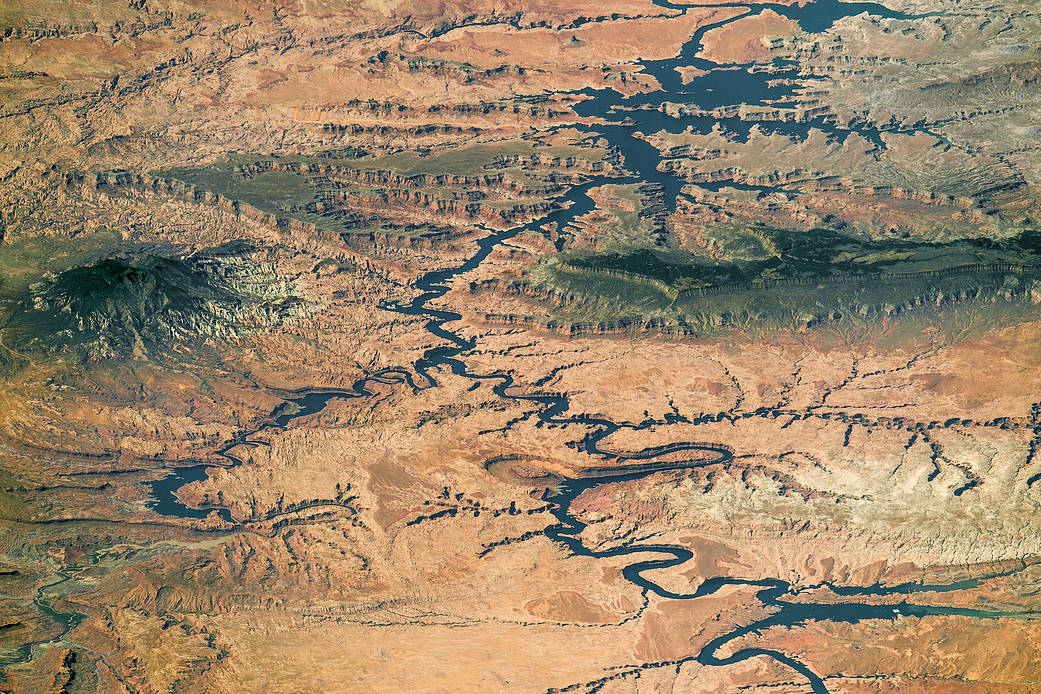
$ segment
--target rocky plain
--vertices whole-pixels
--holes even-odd
[[[1028,693],[1041,688],[1041,8],[1022,0],[731,3],[664,0],[232,2],[14,0],[0,7],[0,692],[487,692]]]

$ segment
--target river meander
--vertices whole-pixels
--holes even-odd
[[[893,586],[828,586],[836,601],[806,602],[807,585],[798,588],[779,578],[748,579],[720,576],[708,579],[689,594],[668,591],[644,575],[648,570],[676,567],[694,558],[689,548],[666,544],[628,544],[606,550],[592,550],[584,545],[580,534],[585,526],[571,511],[571,504],[580,494],[594,487],[642,478],[681,466],[674,459],[655,467],[654,457],[685,450],[700,453],[687,465],[725,465],[732,456],[725,447],[679,442],[668,447],[628,453],[624,459],[645,461],[638,471],[563,481],[549,497],[557,523],[546,530],[547,537],[566,546],[574,556],[601,558],[624,556],[634,558],[621,573],[645,594],[666,600],[682,600],[703,597],[730,585],[758,587],[755,597],[771,614],[716,637],[690,657],[643,667],[674,666],[689,660],[708,666],[723,666],[754,658],[770,658],[800,674],[816,694],[828,692],[825,682],[809,666],[781,651],[746,646],[726,655],[719,654],[727,645],[771,627],[792,627],[811,622],[853,622],[939,615],[990,618],[1036,616],[909,602],[913,595],[972,589],[980,583],[974,579],[943,585],[904,584]],[[693,104],[703,109],[742,104],[776,105],[795,93],[800,73],[795,66],[776,63],[764,69],[716,65],[697,56],[703,34],[726,21],[700,28],[674,59],[643,62],[643,67],[663,87],[658,91],[625,97],[611,90],[585,90],[576,111],[592,121],[583,127],[591,136],[604,137],[620,152],[631,176],[623,181],[658,184],[671,211],[685,181],[659,170],[660,153],[636,134],[691,129],[704,133],[719,123],[736,137],[746,136],[753,124],[737,119],[719,119],[706,116],[671,117],[660,109],[667,102]],[[464,357],[475,345],[446,326],[462,316],[429,305],[446,294],[455,278],[479,266],[496,246],[523,231],[552,224],[562,231],[570,222],[594,208],[587,193],[592,186],[621,182],[618,177],[596,176],[567,190],[552,213],[514,229],[489,234],[478,242],[476,253],[458,266],[428,273],[415,283],[421,293],[407,304],[384,304],[385,310],[426,319],[425,329],[448,344],[427,350],[412,366],[412,370],[391,369],[361,379],[348,391],[313,390],[294,395],[262,428],[286,427],[292,420],[319,412],[331,399],[367,397],[371,383],[396,383],[413,390],[437,387],[437,372],[445,368],[458,376],[489,384],[501,398],[537,403],[541,423],[581,425],[589,430],[575,454],[624,465],[617,454],[601,450],[598,444],[620,428],[664,427],[685,419],[675,415],[634,425],[593,417],[568,415],[570,404],[566,395],[513,394],[514,378],[506,373],[479,374],[469,370]],[[841,3],[834,0],[819,0],[804,7],[769,4],[738,5],[753,14],[769,9],[797,21],[805,31],[823,31],[840,18],[865,12],[897,20],[912,18],[874,3]],[[206,465],[180,469],[151,485],[157,513],[199,519],[212,510],[191,508],[177,500],[176,491],[185,484],[206,477]],[[765,131],[806,138],[811,128],[822,129],[839,139],[855,131],[882,147],[878,129],[841,128],[824,118],[804,122],[756,123]],[[683,85],[676,67],[693,66],[709,72]],[[681,12],[697,6],[654,0],[662,7]],[[227,453],[233,446],[249,443],[250,434],[224,450],[231,466],[241,463]],[[217,509],[224,521],[233,521],[227,509]],[[708,187],[742,187],[729,182]]]

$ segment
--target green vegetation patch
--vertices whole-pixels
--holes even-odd
[[[316,228],[338,234],[354,232],[357,222],[349,215],[322,212],[320,183],[309,175],[289,170],[263,170],[247,172],[250,164],[273,160],[237,155],[222,159],[209,166],[190,168],[165,169],[154,174],[175,179],[236,202],[246,203],[263,212],[282,219],[292,219],[313,224]]]
[[[207,166],[170,168],[152,172],[156,176],[173,179],[233,201],[246,204],[280,219],[291,219],[314,225],[317,229],[343,236],[368,232],[386,233],[379,221],[354,211],[335,194],[341,192],[378,201],[380,184],[373,186],[363,183],[341,185],[330,194],[329,183],[316,171],[296,171],[292,164],[313,164],[388,173],[401,177],[434,176],[476,177],[502,174],[507,182],[523,187],[531,194],[501,198],[486,194],[478,196],[481,204],[493,209],[508,209],[521,205],[538,203],[556,190],[556,184],[547,181],[531,163],[533,155],[540,161],[557,160],[566,168],[569,162],[600,162],[606,154],[605,148],[568,145],[542,145],[535,141],[518,138],[494,143],[481,143],[446,149],[424,155],[413,151],[345,160],[339,157],[297,156],[274,157],[244,154],[228,155]],[[475,194],[472,188],[442,180],[432,183],[419,179],[413,187],[414,192],[448,200],[468,200]]]
[[[864,320],[901,315],[928,303],[937,307],[998,296],[1030,296],[1032,300],[1041,299],[1041,233],[1030,231],[1002,242],[980,239],[938,243],[897,240],[874,241],[855,238],[830,230],[795,231],[779,229],[732,229],[714,246],[715,256],[642,247],[596,253],[574,251],[562,254],[536,270],[535,277],[551,289],[581,298],[562,310],[573,320],[610,320],[633,316],[674,318],[709,327],[786,327],[841,320]]]
[[[931,243],[896,240],[876,241],[853,238],[831,230],[819,229],[806,232],[772,229],[748,229],[731,235],[721,246],[720,259],[711,259],[680,251],[640,248],[602,253],[577,253],[561,255],[556,264],[565,272],[608,275],[632,280],[659,283],[668,291],[679,292],[694,288],[739,288],[789,280],[815,282],[848,281],[860,278],[884,280],[893,275],[946,272],[956,268],[997,264],[1033,265],[1041,263],[1041,232],[1026,232],[1004,243],[981,239],[942,243]]]

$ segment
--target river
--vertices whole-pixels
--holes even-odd
[[[445,326],[461,318],[459,313],[431,308],[430,303],[446,294],[455,278],[479,266],[498,245],[523,231],[553,224],[562,231],[570,222],[595,207],[587,193],[592,186],[625,181],[660,185],[667,210],[673,211],[684,181],[658,169],[660,154],[636,133],[679,132],[688,127],[703,133],[720,123],[736,137],[747,136],[753,124],[744,121],[700,116],[675,118],[660,111],[665,102],[690,103],[706,109],[737,104],[766,105],[794,94],[799,76],[797,67],[776,62],[764,70],[724,69],[697,56],[703,34],[733,19],[699,28],[676,58],[643,62],[644,70],[658,80],[662,90],[625,97],[611,90],[583,90],[577,112],[596,121],[581,127],[592,136],[603,137],[622,154],[630,178],[597,176],[571,188],[558,202],[558,210],[511,230],[490,233],[477,242],[477,251],[460,265],[428,273],[416,281],[420,294],[407,304],[384,304],[383,310],[426,319],[425,329],[448,344],[427,350],[409,369],[389,369],[358,380],[350,390],[312,390],[293,395],[260,429],[283,428],[296,418],[319,412],[332,399],[368,397],[371,383],[396,383],[415,390],[438,387],[436,371],[446,368],[457,376],[490,383],[498,397],[537,403],[541,423],[581,425],[589,430],[575,453],[609,460],[620,456],[600,449],[599,443],[621,428],[664,427],[687,419],[677,415],[632,425],[595,417],[568,415],[570,404],[566,395],[513,394],[514,378],[506,373],[479,374],[469,370],[464,357],[476,345]],[[772,649],[745,647],[724,656],[718,654],[728,644],[771,627],[791,627],[812,622],[851,622],[945,615],[987,619],[1007,617],[1035,618],[1033,613],[1011,614],[978,609],[915,604],[906,600],[915,594],[972,589],[980,584],[977,579],[942,585],[905,584],[894,586],[827,586],[836,597],[836,602],[805,602],[800,589],[777,577],[753,580],[723,576],[711,578],[689,593],[671,593],[643,575],[649,570],[680,566],[694,557],[684,546],[663,544],[631,544],[603,551],[588,549],[579,537],[585,525],[570,511],[572,502],[586,489],[641,478],[677,466],[671,462],[611,476],[565,480],[550,498],[556,523],[545,531],[549,538],[567,547],[572,555],[599,558],[633,556],[622,575],[645,594],[668,600],[684,600],[708,595],[730,585],[758,587],[754,598],[771,613],[717,637],[689,657],[644,667],[676,666],[691,660],[706,666],[723,666],[759,657],[772,659],[801,675],[815,694],[829,692],[822,677],[791,655]],[[874,3],[841,3],[834,0],[820,0],[804,7],[771,4],[739,5],[754,15],[768,9],[795,20],[807,31],[823,31],[840,18],[865,12],[894,19],[912,18]],[[174,493],[186,483],[205,478],[207,466],[183,468],[152,484],[153,508],[160,513],[190,518],[202,518],[208,511],[185,506]],[[806,122],[757,123],[765,131],[805,138],[813,127],[840,139],[855,131],[882,148],[879,129],[839,127],[823,117]],[[653,461],[653,457],[686,449],[715,456],[689,465],[727,464],[732,454],[724,448],[681,441],[669,447],[630,452],[625,459]],[[684,85],[675,67],[693,66],[709,72]],[[228,452],[235,446],[249,443],[254,432],[232,443],[224,452],[231,466],[241,463]],[[662,7],[683,12],[696,7],[655,0]],[[892,604],[868,604],[867,597],[892,597]],[[226,509],[217,509],[226,522],[233,520]],[[714,185],[753,188],[727,182]]]

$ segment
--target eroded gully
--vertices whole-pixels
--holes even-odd
[[[570,404],[566,395],[514,393],[515,377],[505,372],[482,374],[470,371],[463,357],[477,345],[446,326],[463,316],[430,306],[448,292],[454,279],[478,267],[495,247],[522,232],[553,224],[562,234],[571,222],[595,207],[587,193],[592,186],[623,182],[650,183],[659,185],[665,207],[672,212],[685,181],[657,169],[662,155],[636,133],[679,132],[688,127],[703,133],[720,124],[734,137],[748,136],[752,125],[736,118],[673,117],[660,110],[664,102],[691,103],[707,109],[732,104],[769,104],[793,94],[798,71],[794,66],[776,63],[763,70],[727,69],[696,56],[704,33],[732,19],[701,27],[675,59],[642,62],[645,71],[661,83],[662,90],[626,98],[610,90],[584,90],[576,111],[590,121],[580,127],[592,136],[605,137],[622,156],[631,177],[596,176],[570,188],[551,213],[516,228],[490,234],[478,241],[476,252],[460,265],[428,273],[415,282],[420,294],[408,303],[385,303],[384,310],[426,319],[425,330],[448,344],[427,350],[409,369],[387,369],[358,380],[350,390],[307,390],[293,396],[260,428],[235,441],[222,452],[234,466],[242,463],[229,452],[262,430],[284,428],[294,419],[318,413],[333,399],[370,397],[372,384],[401,384],[415,391],[438,387],[437,372],[446,369],[459,377],[487,383],[500,398],[537,404],[538,425],[574,425],[587,428],[587,435],[573,445],[577,453],[618,464],[619,474],[563,481],[549,497],[557,523],[545,530],[546,536],[568,548],[572,555],[595,558],[642,557],[622,569],[624,578],[640,588],[645,599],[652,595],[664,600],[684,600],[707,596],[729,586],[756,587],[755,598],[770,615],[723,633],[686,658],[636,665],[631,670],[678,666],[693,660],[705,666],[724,666],[759,657],[771,659],[803,676],[814,694],[828,693],[824,680],[802,661],[778,650],[745,646],[726,653],[727,646],[773,627],[792,627],[812,622],[854,622],[940,615],[990,619],[1008,617],[1034,618],[1034,613],[1007,613],[977,609],[908,603],[908,595],[972,589],[984,579],[936,585],[913,583],[890,586],[836,586],[829,584],[796,588],[781,578],[748,579],[723,576],[707,579],[689,594],[669,591],[643,575],[648,571],[677,567],[694,558],[689,548],[669,544],[633,543],[604,550],[587,548],[580,536],[586,525],[571,512],[571,503],[583,492],[598,486],[630,481],[677,468],[727,464],[733,457],[727,447],[686,441],[624,454],[603,450],[599,444],[618,430],[663,427],[688,420],[677,413],[635,424],[582,415],[569,415]],[[802,7],[767,4],[739,5],[754,14],[770,9],[795,20],[807,31],[822,31],[840,17],[866,12],[894,19],[912,18],[873,3],[848,4],[824,0]],[[206,475],[206,465],[180,469],[153,483],[153,507],[158,513],[199,519],[215,509],[195,509],[180,503],[175,490]],[[812,127],[841,140],[854,131],[883,148],[878,128],[839,127],[823,118],[802,122],[757,123],[762,130],[806,138]],[[709,71],[685,85],[674,68],[689,65]],[[835,597],[835,602],[812,602],[805,599],[810,588],[827,588]],[[683,451],[697,453],[690,461],[654,463],[654,458]],[[682,13],[697,7],[656,0],[656,5]],[[225,521],[233,521],[227,509],[217,509]],[[866,598],[880,598],[885,604],[868,603]],[[726,182],[720,185],[757,189]]]

